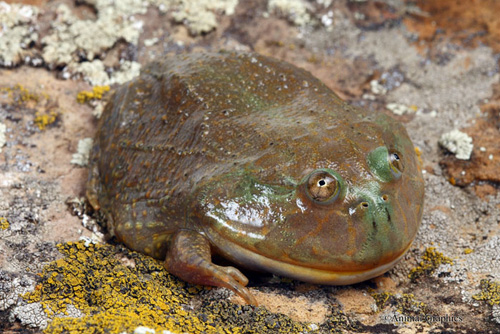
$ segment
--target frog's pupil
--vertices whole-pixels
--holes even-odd
[[[395,161],[399,161],[400,159],[398,155],[399,154],[393,153],[392,156],[393,156],[393,160]]]
[[[318,185],[321,187],[326,185],[326,181],[323,179],[322,179],[318,181]]]

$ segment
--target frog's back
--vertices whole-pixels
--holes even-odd
[[[94,156],[100,174],[102,201],[120,201],[124,202],[160,199],[166,196],[185,196],[199,179],[226,169],[236,164],[258,159],[269,146],[289,143],[291,139],[306,134],[308,125],[314,122],[319,126],[318,117],[328,103],[336,104],[347,114],[353,111],[319,81],[306,72],[279,61],[253,54],[215,53],[168,57],[160,62],[153,62],[143,70],[140,77],[118,89],[106,107],[100,124]],[[331,118],[329,125],[338,124],[338,115],[332,114],[331,104],[329,114],[321,116]]]

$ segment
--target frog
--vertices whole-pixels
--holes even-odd
[[[163,261],[166,271],[189,283],[228,288],[252,305],[258,305],[256,298],[247,286],[249,281],[240,269],[266,272],[314,284],[347,285],[364,281],[383,274],[395,266],[411,247],[422,219],[424,188],[421,163],[409,135],[402,124],[382,111],[369,111],[347,103],[309,72],[284,61],[252,52],[222,51],[167,55],[144,66],[139,76],[117,88],[109,99],[100,118],[90,157],[86,195],[92,207],[106,216],[109,233],[128,248]],[[211,260],[216,255],[226,259],[234,265],[218,264]]]

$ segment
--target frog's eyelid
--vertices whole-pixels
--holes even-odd
[[[404,170],[403,157],[399,150],[398,150],[393,147],[381,146],[368,153],[367,160],[368,165],[371,171],[376,178],[382,182],[391,182],[396,181],[401,178],[402,174]]]
[[[402,160],[401,154],[398,152],[394,150],[388,150],[389,155],[388,156],[388,160],[390,168],[391,173],[395,179],[399,179],[401,176],[404,170],[404,166]]]
[[[290,177],[284,177],[282,182],[284,186],[289,186],[296,187],[299,183],[297,181]]]

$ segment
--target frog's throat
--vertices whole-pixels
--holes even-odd
[[[228,258],[249,268],[271,272],[276,274],[306,282],[317,284],[336,285],[346,285],[361,282],[378,276],[389,270],[397,264],[411,246],[411,243],[393,260],[370,269],[357,271],[333,271],[283,262],[269,258],[232,243],[227,243],[218,249]]]

